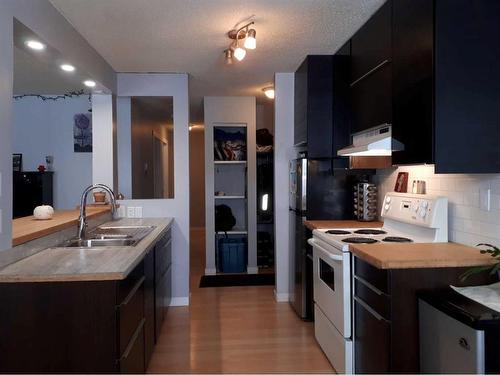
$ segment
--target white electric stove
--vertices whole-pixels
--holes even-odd
[[[447,208],[448,204],[447,198],[434,196],[399,193],[387,193],[384,199],[381,214],[385,224],[380,228],[354,228],[350,229],[340,228],[318,229],[313,231],[313,237],[307,241],[313,246],[314,270],[315,334],[318,342],[336,370],[342,373],[353,373],[352,315],[351,314],[351,255],[349,251],[350,244],[401,243],[403,252],[405,243],[448,242]]]

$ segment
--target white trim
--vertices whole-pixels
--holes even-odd
[[[215,268],[205,268],[205,275],[215,275],[217,272]]]
[[[173,297],[172,296],[171,301],[169,306],[189,306],[189,297]]]
[[[275,288],[274,290],[274,293],[276,301],[277,302],[281,303],[284,302],[289,302],[290,293],[278,293]]]
[[[258,274],[258,267],[247,266],[247,273],[250,274]]]

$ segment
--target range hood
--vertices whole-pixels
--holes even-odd
[[[393,151],[400,151],[404,150],[404,145],[398,141],[392,138],[392,128],[391,124],[385,124],[356,133],[352,135],[352,145],[344,148],[336,152],[340,156],[390,156]]]

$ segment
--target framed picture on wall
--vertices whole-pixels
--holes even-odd
[[[13,171],[16,172],[21,172],[22,170],[22,154],[18,154],[17,153],[13,154]]]
[[[408,182],[409,173],[407,172],[400,172],[397,177],[395,186],[394,191],[396,192],[405,193],[407,192]]]
[[[73,135],[74,133],[74,152],[92,152],[92,119],[91,114],[85,113],[74,114]]]

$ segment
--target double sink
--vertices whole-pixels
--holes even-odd
[[[100,226],[88,232],[83,240],[76,238],[68,241],[63,245],[64,247],[85,248],[91,248],[108,246],[131,247],[136,245],[153,230],[156,226]]]

